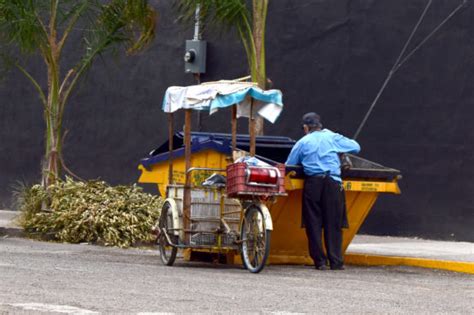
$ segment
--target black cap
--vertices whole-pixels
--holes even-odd
[[[309,127],[317,127],[322,128],[321,120],[319,115],[313,112],[310,112],[303,115],[302,119],[302,123],[303,125],[307,125]]]

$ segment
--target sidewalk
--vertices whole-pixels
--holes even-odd
[[[350,245],[345,256],[345,260],[346,264],[371,266],[392,265],[401,265],[454,271],[474,274],[474,243],[467,242],[436,241],[413,238],[392,237],[361,235],[356,235],[353,241]],[[19,237],[24,236],[23,230],[15,225],[14,219],[18,213],[14,211],[0,210],[0,236],[8,236]]]
[[[414,238],[392,237],[361,235],[356,235],[353,241],[350,245],[346,253],[345,258],[346,263],[357,265],[401,265],[454,271],[474,274],[474,243],[468,242],[437,241]]]

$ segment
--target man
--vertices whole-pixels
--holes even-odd
[[[310,255],[314,262],[317,270],[327,270],[327,259],[332,270],[343,270],[342,243],[342,235],[343,219],[345,215],[344,193],[342,185],[339,153],[358,153],[361,149],[357,142],[322,127],[320,116],[313,112],[303,115],[302,122],[303,129],[306,135],[295,144],[286,162],[287,165],[302,165],[305,173],[305,179],[302,204],[303,222],[305,226],[307,235]],[[327,256],[324,252],[322,245],[322,228],[324,232],[324,238]]]

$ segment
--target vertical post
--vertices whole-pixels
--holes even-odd
[[[250,156],[255,156],[256,150],[256,123],[254,115],[254,102],[253,98],[251,99],[250,110],[249,125],[250,145]]]
[[[232,133],[232,143],[231,141],[232,147],[232,154],[236,149],[236,143],[237,125],[237,105],[233,105],[231,109],[232,109],[231,115],[232,115],[231,125]]]
[[[186,109],[185,112],[184,140],[185,148],[185,181],[183,201],[183,219],[184,231],[189,230],[190,224],[190,217],[191,195],[191,190],[190,192],[191,184],[191,177],[188,171],[191,166],[191,121],[192,109]],[[185,240],[187,244],[189,234],[185,234]]]
[[[169,155],[168,160],[169,166],[168,179],[168,183],[169,185],[173,184],[173,160],[172,162],[173,156],[173,144],[174,128],[174,124],[173,113],[169,113],[168,116],[168,131],[169,151]]]
[[[197,113],[197,131],[202,131],[202,111],[198,110]],[[201,84],[201,77],[200,73],[196,73],[195,72],[194,77],[196,81],[196,84],[199,85]]]

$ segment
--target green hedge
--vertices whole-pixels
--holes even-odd
[[[18,206],[22,213],[19,222],[28,234],[43,237],[48,236],[58,241],[74,243],[86,242],[102,244],[108,246],[128,247],[138,242],[147,242],[152,241],[154,236],[149,232],[159,217],[162,201],[159,197],[142,192],[142,188],[135,186],[110,186],[102,181],[79,182],[66,177],[66,181],[59,181],[45,189],[39,185],[24,188],[18,196]]]

